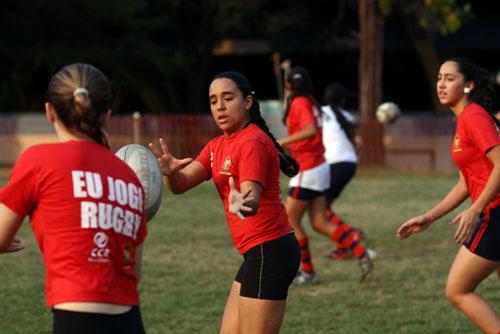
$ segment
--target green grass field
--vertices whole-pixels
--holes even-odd
[[[366,284],[358,283],[359,270],[356,261],[332,262],[324,257],[332,248],[328,239],[317,234],[310,233],[312,253],[322,283],[315,286],[291,287],[282,333],[476,333],[477,331],[464,316],[447,303],[443,291],[447,273],[457,249],[453,239],[455,227],[448,224],[452,215],[444,218],[422,234],[405,241],[395,239],[395,230],[406,218],[423,212],[440,199],[456,181],[455,175],[424,174],[416,175],[384,171],[359,173],[336,204],[337,210],[347,221],[366,230],[368,235],[367,246],[376,250],[374,278]],[[241,258],[230,241],[219,198],[212,183],[206,183],[183,195],[166,194],[159,213],[149,224],[149,235],[146,242],[142,280],[140,284],[143,318],[148,333],[216,333],[231,282],[241,262]],[[27,222],[18,234],[28,246],[23,252],[0,256],[0,333],[49,333],[51,329],[51,311],[45,307],[43,277],[44,273],[39,252]],[[495,307],[500,306],[500,292],[497,277],[491,276],[478,289]]]

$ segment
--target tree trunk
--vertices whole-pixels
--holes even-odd
[[[382,166],[385,162],[385,158],[383,140],[383,126],[375,119],[375,112],[377,107],[381,102],[381,82],[383,62],[383,47],[384,21],[382,15],[379,13],[376,0],[359,0],[359,13],[360,31],[359,35],[360,47],[359,74],[359,105],[361,116],[361,132],[362,144],[360,152],[360,164],[363,166]]]

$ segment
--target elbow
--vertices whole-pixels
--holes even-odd
[[[318,130],[316,126],[310,126],[306,128],[308,129],[307,130],[304,135],[306,136],[306,139],[308,139],[317,135],[318,134]]]
[[[244,216],[248,216],[249,217],[257,215],[259,209],[259,205],[258,204],[254,206],[251,206],[252,210],[248,212],[245,213]]]
[[[256,215],[257,214],[257,210],[254,211],[254,210],[251,211],[244,214],[245,217],[251,217]]]
[[[171,193],[174,194],[182,194],[186,191],[185,189],[181,189],[177,187],[170,186],[168,187]]]
[[[176,183],[169,180],[165,175],[164,179],[164,183],[171,193],[176,194],[181,194],[185,192],[187,190],[185,189],[184,189]]]

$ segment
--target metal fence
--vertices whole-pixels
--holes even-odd
[[[385,127],[384,132],[385,162],[387,167],[403,170],[426,170],[447,171],[455,169],[450,157],[449,151],[454,129],[454,122],[452,117],[437,117],[430,114],[422,116],[415,116],[405,115],[392,124]],[[144,145],[161,137],[165,139],[172,153],[180,158],[187,157],[195,157],[206,143],[212,138],[221,134],[210,115],[145,115],[140,117],[126,116],[112,116],[107,128],[112,149],[116,150],[123,145],[131,143],[139,143]],[[38,143],[55,142],[56,138],[52,125],[48,123],[42,113],[36,114],[0,114],[0,164],[5,165],[13,164],[21,152],[30,146]],[[281,116],[278,105],[268,106],[263,109],[263,115],[271,130],[277,138],[282,137],[286,132],[280,120]]]

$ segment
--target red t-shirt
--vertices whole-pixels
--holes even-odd
[[[255,124],[251,124],[239,132],[231,136],[220,136],[211,140],[203,149],[195,161],[201,163],[212,178],[216,186],[223,204],[227,222],[233,242],[239,252],[243,254],[256,245],[281,237],[291,231],[285,209],[281,201],[281,195],[279,181],[280,170],[278,157],[274,146],[270,138]],[[229,212],[228,198],[230,189],[229,182],[230,175],[234,178],[236,187],[239,191],[239,183],[246,181],[254,181],[259,183],[263,188],[258,211],[256,215],[246,217],[242,220]]]
[[[46,298],[48,307],[65,302],[97,302],[126,305],[138,305],[137,279],[134,270],[136,247],[142,243],[147,233],[144,205],[144,191],[135,173],[108,149],[95,143],[86,141],[69,141],[61,143],[37,145],[26,150],[17,161],[6,184],[0,191],[0,201],[21,217],[30,216],[30,223],[42,254],[46,272]]]
[[[306,125],[315,124],[318,130],[316,135],[310,138],[291,144],[291,154],[297,161],[300,167],[300,171],[302,171],[313,168],[325,162],[324,155],[325,150],[322,141],[321,115],[319,110],[315,108],[311,101],[305,97],[295,97],[291,103],[287,120],[288,134],[291,135],[303,129]]]
[[[457,126],[454,139],[451,148],[451,152],[452,158],[457,166],[464,176],[472,202],[475,202],[484,189],[493,168],[491,161],[486,157],[485,153],[493,147],[500,144],[500,138],[498,130],[491,116],[480,106],[473,103],[466,107],[457,118]],[[487,207],[490,208],[500,205],[500,194],[499,193]]]

